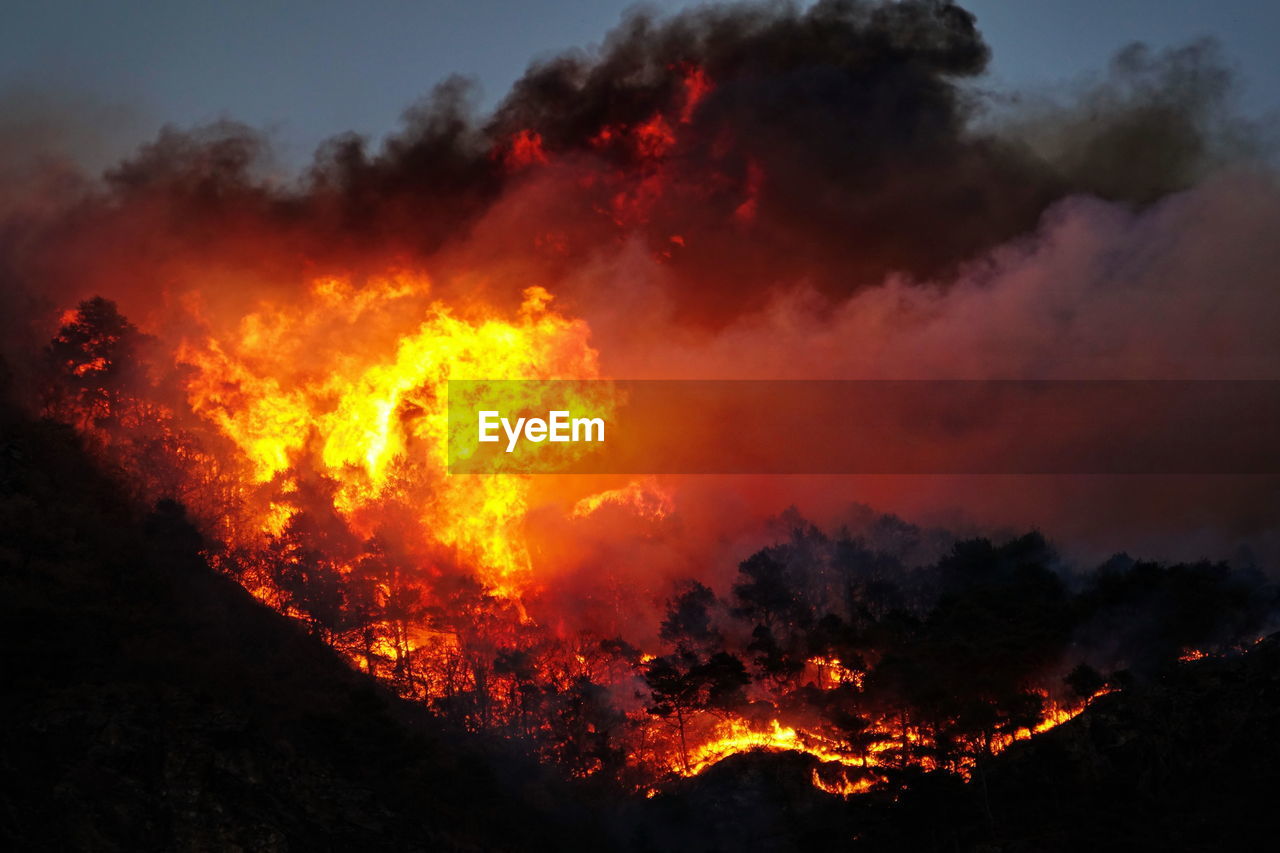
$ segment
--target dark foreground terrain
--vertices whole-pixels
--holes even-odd
[[[0,716],[0,848],[20,850],[552,850],[592,840],[587,823],[539,767],[494,745],[452,735],[348,667],[335,653],[210,569],[198,555],[200,539],[177,505],[164,506],[142,518],[134,517],[117,487],[86,460],[69,428],[50,423],[30,423],[6,409],[0,422],[0,625],[5,677]]]
[[[263,607],[199,558],[200,537],[175,503],[138,513],[108,474],[95,469],[66,427],[28,420],[7,407],[0,411],[0,627],[5,681],[0,709],[0,848],[19,850],[697,850],[863,850],[924,851],[1245,850],[1270,848],[1280,831],[1273,806],[1280,791],[1280,648],[1269,638],[1246,653],[1180,664],[1099,699],[1080,718],[996,756],[967,784],[952,776],[901,771],[883,791],[845,801],[811,788],[812,760],[800,755],[739,755],[651,800],[572,786],[505,746],[446,730],[436,720],[386,694],[290,621]]]

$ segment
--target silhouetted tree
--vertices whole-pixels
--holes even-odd
[[[791,653],[778,642],[770,626],[761,623],[753,629],[752,638],[746,650],[755,653],[752,662],[761,675],[772,682],[777,689],[790,682],[805,670],[805,658]]]
[[[1095,669],[1086,663],[1081,663],[1076,666],[1063,680],[1071,689],[1074,694],[1081,698],[1088,698],[1094,695],[1106,685],[1106,679]]]
[[[700,712],[716,710],[726,711],[740,706],[745,700],[743,690],[751,682],[740,659],[726,652],[718,652],[703,660],[694,653],[687,650],[656,658],[650,662],[644,673],[645,680],[651,691],[652,703],[647,710],[651,715],[674,720],[678,735],[682,763],[686,770],[689,766],[687,738],[687,725],[690,717]]]
[[[723,639],[711,622],[710,610],[715,602],[714,592],[700,582],[688,581],[678,595],[669,601],[666,615],[661,628],[661,639],[676,647],[674,653],[651,660],[643,673],[653,700],[647,711],[653,715],[674,720],[679,739],[682,764],[688,768],[686,725],[690,715],[707,710],[726,710],[744,702],[743,689],[750,681],[741,659],[720,649]]]
[[[733,593],[738,604],[735,608],[735,614],[770,627],[783,620],[797,627],[805,627],[812,619],[811,608],[802,598],[805,582],[792,564],[792,548],[784,545],[765,549],[753,555],[739,565],[739,574],[743,579],[733,585]]]
[[[678,648],[693,650],[700,649],[704,650],[718,646],[721,641],[721,634],[712,626],[711,609],[715,602],[715,596],[711,589],[695,580],[689,580],[684,583],[682,591],[669,602],[665,617],[660,627],[660,638]]]
[[[125,380],[133,375],[137,367],[135,356],[144,339],[139,330],[119,312],[115,303],[101,297],[94,297],[80,303],[77,309],[69,315],[44,352],[53,373],[53,381],[47,392],[46,409],[54,416],[81,426],[88,426],[118,416]]]
[[[608,689],[585,676],[578,676],[558,698],[557,711],[549,722],[553,756],[575,775],[582,776],[600,773],[610,776],[617,774],[625,763],[625,751],[618,742],[618,735],[626,718],[611,702]]]

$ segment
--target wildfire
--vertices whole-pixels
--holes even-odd
[[[837,658],[828,656],[824,657],[820,656],[809,659],[807,663],[814,669],[815,673],[817,686],[827,689],[839,686],[843,684],[849,684],[858,689],[862,688],[863,676],[861,672],[846,667],[842,661]]]
[[[696,65],[690,65],[685,68],[683,81],[684,93],[684,101],[680,113],[680,122],[685,125],[691,122],[695,112],[702,101],[714,88],[713,84],[704,69]]]
[[[672,501],[670,495],[650,480],[644,481],[633,481],[620,488],[603,491],[580,499],[574,506],[570,513],[571,518],[585,518],[608,506],[613,506],[628,509],[640,518],[659,521],[667,517],[672,512]]]
[[[676,775],[694,777],[711,766],[733,755],[752,751],[797,752],[812,756],[820,763],[811,773],[814,786],[829,793],[846,796],[867,792],[886,779],[874,769],[899,767],[909,764],[935,770],[938,764],[929,754],[930,738],[915,729],[904,729],[896,719],[885,717],[867,728],[863,738],[865,748],[859,755],[849,744],[815,729],[791,726],[775,718],[761,726],[739,717],[731,717],[718,724],[706,741],[689,750],[687,763],[678,756],[670,758],[668,771]],[[1103,688],[1086,700],[1072,705],[1048,704],[1041,720],[1033,726],[991,739],[984,748],[991,753],[999,752],[1016,742],[1047,731],[1079,716],[1096,698],[1111,692],[1113,688]],[[968,779],[974,765],[978,743],[957,756],[951,769]]]
[[[799,731],[774,719],[762,728],[754,728],[744,719],[736,718],[723,722],[717,729],[713,739],[690,752],[688,764],[681,762],[672,765],[672,771],[687,776],[697,775],[710,766],[734,754],[756,750],[802,752],[825,762],[831,762],[852,766],[866,766],[862,760],[851,757],[834,742],[810,732]]]
[[[13,372],[44,414],[76,427],[145,512],[164,522],[188,518],[199,532],[169,544],[203,547],[210,563],[383,684],[458,728],[508,738],[568,773],[646,792],[746,751],[803,753],[816,788],[845,797],[871,790],[905,768],[970,776],[990,755],[1075,718],[1092,700],[1061,699],[1060,664],[1105,650],[1109,668],[1147,660],[1144,635],[1193,662],[1207,633],[1172,633],[1186,601],[1245,601],[1217,568],[1170,570],[1124,559],[1093,580],[1061,576],[1062,560],[1038,533],[1005,544],[956,540],[898,517],[863,519],[867,506],[938,508],[961,484],[922,487],[900,477],[621,478],[449,473],[451,380],[601,379],[604,364],[664,378],[986,376],[983,342],[1040,315],[1038,266],[1056,262],[1054,252],[1007,251],[1063,225],[1044,211],[1098,183],[974,125],[965,81],[987,53],[961,16],[910,3],[872,14],[859,3],[700,9],[661,25],[640,14],[597,49],[538,63],[490,115],[472,115],[451,84],[422,104],[380,150],[343,136],[324,146],[307,175],[282,183],[240,131],[166,132],[75,203],[72,218],[15,230],[14,282],[32,278],[32,306],[101,293],[45,321],[62,323],[37,364]],[[1068,680],[1074,697],[1116,678],[1082,664]],[[991,529],[1004,499],[985,497],[967,529]],[[1042,352],[1010,350],[1013,379],[1045,363]],[[1067,225],[1088,229],[1110,201],[1069,211]],[[1098,283],[1084,275],[1062,298],[1089,301]],[[579,300],[593,330],[537,282]],[[694,450],[717,439],[690,428],[675,436]],[[985,442],[946,422],[938,441]],[[987,301],[1011,292],[1018,312],[986,311]],[[1120,614],[1137,612],[1144,623],[1108,637]],[[985,215],[956,219],[977,188]],[[1124,373],[1131,346],[1099,366]],[[1143,182],[1116,198],[1148,198]],[[789,540],[765,518],[780,512]]]
[[[290,485],[317,473],[334,484],[329,506],[355,531],[371,537],[390,506],[414,515],[424,534],[480,568],[484,580],[495,594],[516,595],[531,567],[520,529],[526,505],[528,478],[512,475],[446,477],[447,385],[449,379],[593,378],[597,375],[596,354],[588,342],[587,326],[549,309],[550,293],[531,287],[514,319],[491,312],[469,317],[439,301],[428,302],[418,323],[393,339],[394,346],[361,340],[361,323],[383,329],[394,314],[412,307],[431,287],[421,276],[400,275],[374,281],[359,290],[345,279],[327,278],[316,281],[302,306],[267,306],[243,319],[232,333],[182,345],[178,358],[191,372],[186,387],[191,408],[236,445],[247,477],[246,499],[263,507],[253,518],[254,534],[279,535],[290,517],[303,507]]]
[[[530,166],[546,164],[548,159],[543,147],[541,135],[534,131],[526,129],[517,133],[512,139],[509,147],[503,156],[504,163],[508,169],[514,171],[526,168]]]
[[[865,775],[852,778],[844,770],[834,774],[827,772],[820,772],[819,768],[814,768],[811,775],[811,782],[814,787],[827,793],[846,797],[868,792],[874,788],[878,783],[883,781],[883,777],[871,775]]]
[[[813,784],[842,797],[867,791],[904,766],[968,775],[985,756],[1076,717],[1088,703],[1058,704],[1042,689],[1014,691],[1015,703],[985,724],[924,716],[868,691],[868,664],[860,657],[809,652],[774,667],[784,649],[772,631],[779,614],[760,615],[741,658],[723,651],[724,636],[711,623],[712,590],[698,583],[671,605],[659,636],[672,653],[634,647],[621,637],[538,624],[525,609],[526,591],[541,593],[524,527],[532,493],[532,478],[516,474],[448,475],[448,380],[588,379],[600,376],[587,325],[554,310],[548,290],[529,287],[518,309],[505,313],[481,304],[450,304],[433,295],[426,276],[400,272],[358,284],[345,277],[317,278],[301,298],[283,306],[264,301],[227,327],[207,318],[202,335],[185,338],[175,348],[181,388],[207,448],[175,442],[189,482],[218,491],[211,515],[225,547],[210,554],[256,597],[308,625],[355,664],[473,728],[502,730],[525,739],[579,777],[606,771],[621,781],[636,769],[638,790],[671,776],[695,776],[728,756],[753,751],[802,753],[814,759]],[[51,348],[65,374],[80,380],[100,363],[103,383],[119,372],[135,329],[107,302],[82,305]],[[610,511],[658,523],[676,514],[673,495],[648,477],[577,498],[564,515],[576,524],[604,524]],[[161,415],[154,427],[168,430],[177,416],[104,385],[77,384],[85,428],[120,418],[126,407]],[[761,587],[738,586],[741,601],[785,606],[791,592],[776,563],[752,563]],[[653,703],[623,707],[628,695],[644,703],[635,679],[647,681]],[[749,677],[743,658],[762,670]]]

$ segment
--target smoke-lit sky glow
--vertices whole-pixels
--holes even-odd
[[[629,0],[474,0],[466,3],[381,0],[353,3],[334,0],[218,3],[196,0],[85,3],[74,0],[17,0],[6,4],[0,35],[0,102],[26,107],[0,119],[1,125],[29,118],[33,104],[75,107],[81,114],[90,103],[97,147],[78,137],[76,154],[102,164],[168,123],[184,127],[229,117],[273,132],[282,166],[297,167],[324,138],[352,130],[378,140],[395,127],[403,110],[452,73],[478,80],[482,106],[495,104],[531,60],[571,47],[596,45],[634,3]],[[1118,0],[1052,0],[1024,4],[1011,0],[975,0],[967,3],[993,50],[990,83],[1007,90],[1058,84],[1101,70],[1118,48],[1138,39],[1160,49],[1210,35],[1240,73],[1242,109],[1253,116],[1273,112],[1280,101],[1280,65],[1274,58],[1274,34],[1280,30],[1280,6],[1268,0]],[[643,4],[657,10],[673,10],[694,4],[665,1]]]

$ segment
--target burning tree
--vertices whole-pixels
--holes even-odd
[[[136,358],[146,338],[119,312],[116,303],[98,296],[80,303],[76,309],[64,313],[61,328],[46,348],[45,355],[53,376],[47,385],[46,409],[52,416],[75,423],[83,428],[95,427],[120,418],[122,404],[130,395],[127,385],[138,377],[139,367]]]
[[[654,701],[647,711],[657,717],[674,720],[679,746],[682,767],[687,771],[690,767],[687,728],[691,720],[703,712],[728,712],[744,703],[743,688],[751,682],[740,659],[730,653],[716,650],[723,638],[711,624],[710,609],[715,600],[714,593],[698,581],[689,581],[685,590],[669,602],[667,614],[661,628],[662,639],[675,647],[673,653],[652,659],[643,673]]]

